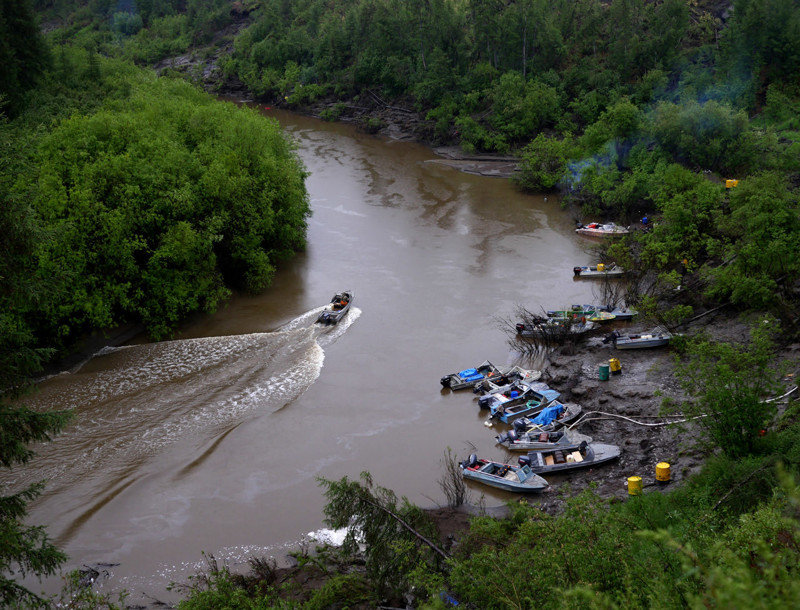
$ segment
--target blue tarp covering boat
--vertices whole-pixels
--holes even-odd
[[[531,420],[531,423],[536,425],[543,426],[555,421],[564,410],[564,405],[559,402],[552,404],[541,411],[541,413]]]

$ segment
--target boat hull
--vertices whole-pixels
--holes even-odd
[[[352,290],[348,290],[335,295],[331,301],[318,316],[316,323],[327,325],[335,325],[348,313],[355,295]]]
[[[452,390],[460,390],[468,388],[474,388],[479,384],[485,380],[496,376],[499,380],[503,375],[503,371],[487,360],[476,367],[463,370],[457,373],[453,373],[443,376],[440,380],[441,385]]]
[[[560,450],[532,451],[520,458],[520,464],[527,463],[531,471],[539,475],[551,474],[597,466],[618,458],[621,453],[621,449],[615,445],[599,443],[588,443],[583,450]],[[554,461],[550,463],[558,451],[565,460],[559,464]],[[567,461],[570,456],[574,456],[577,452],[580,456],[580,461]]]
[[[579,279],[592,279],[615,278],[623,277],[626,272],[621,268],[614,266],[599,271],[596,266],[577,266],[573,268],[574,278]]]
[[[547,481],[540,476],[534,473],[527,466],[518,466],[477,458],[471,455],[470,460],[461,463],[462,478],[473,481],[492,487],[506,491],[520,493],[540,493],[549,487]]]

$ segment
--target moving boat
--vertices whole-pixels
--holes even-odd
[[[592,237],[606,237],[621,236],[629,233],[629,228],[623,227],[612,222],[603,223],[593,222],[586,225],[580,224],[576,229],[576,233]]]
[[[588,443],[584,441],[576,449],[557,449],[541,451],[533,451],[524,456],[520,456],[518,462],[521,468],[528,467],[534,474],[543,474],[556,473],[576,469],[596,466],[619,457],[621,453],[619,446],[600,443]]]
[[[655,329],[649,333],[624,335],[615,330],[603,339],[603,343],[613,343],[614,347],[618,349],[637,349],[659,347],[667,345],[673,337],[673,334],[659,329]]]
[[[474,453],[468,459],[460,463],[462,478],[476,481],[484,484],[511,492],[530,493],[541,492],[550,486],[545,479],[533,472],[528,465],[517,466],[496,461],[478,458]]]
[[[626,271],[614,263],[607,264],[599,263],[594,266],[577,266],[573,267],[574,278],[579,278],[598,279],[620,277],[624,276]]]
[[[319,315],[316,322],[327,325],[334,325],[338,323],[344,315],[348,312],[354,297],[354,292],[350,289],[336,294],[328,305],[323,310]]]
[[[487,360],[476,367],[463,370],[457,373],[453,373],[443,376],[440,380],[441,385],[452,390],[458,390],[468,388],[472,388],[477,384],[485,379],[495,377],[500,378],[504,375],[500,369]]]

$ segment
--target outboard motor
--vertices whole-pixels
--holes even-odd
[[[525,465],[530,466],[531,460],[530,456],[526,455],[518,457],[518,463],[520,467],[527,466]]]
[[[450,388],[451,384],[451,375],[447,375],[442,377],[440,381],[441,385],[445,388]]]
[[[617,337],[619,337],[619,333],[616,329],[610,333],[610,334],[603,338],[602,343],[607,344],[610,342],[614,342]]]
[[[582,270],[581,267],[577,266],[573,268],[574,276],[576,277],[580,276]]]
[[[518,435],[523,433],[527,427],[526,423],[519,419],[517,419],[512,422],[514,432]]]
[[[490,408],[491,403],[492,401],[492,397],[490,396],[483,396],[478,399],[478,405],[481,410]]]
[[[526,328],[524,324],[520,323],[517,323],[516,325],[516,329],[517,333],[521,333],[525,331]]]
[[[505,433],[501,434],[496,437],[498,443],[508,442],[510,443],[518,439],[517,433],[513,430],[512,430]]]

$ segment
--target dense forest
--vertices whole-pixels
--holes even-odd
[[[366,543],[366,573],[338,574],[317,592],[291,598],[266,575],[244,581],[220,569],[184,603],[186,608],[370,607],[413,593],[416,607],[440,608],[457,600],[470,607],[786,607],[798,598],[800,440],[794,403],[778,419],[761,401],[785,371],[779,349],[797,338],[800,294],[800,7],[795,0],[608,0],[242,0],[148,0],[134,1],[0,0],[0,367],[3,444],[3,466],[30,459],[23,446],[63,427],[61,413],[42,423],[8,405],[46,363],[65,354],[86,334],[121,325],[141,325],[156,339],[167,337],[188,314],[216,309],[232,292],[265,290],[279,261],[304,247],[309,206],[301,163],[275,122],[201,92],[241,85],[256,99],[303,111],[316,106],[331,121],[378,100],[416,112],[422,138],[430,144],[458,144],[466,152],[513,154],[519,158],[518,187],[533,192],[557,191],[564,205],[583,217],[633,222],[648,214],[653,227],[614,245],[613,259],[649,282],[629,296],[643,310],[673,324],[720,303],[770,321],[756,325],[750,345],[725,346],[701,337],[682,346],[678,376],[695,392],[691,401],[671,408],[712,412],[704,427],[709,457],[703,472],[679,490],[615,505],[588,493],[569,501],[564,514],[550,517],[529,506],[514,506],[510,520],[478,518],[453,554],[435,551],[409,532],[429,532],[424,513],[370,482],[324,481],[331,526],[361,523]],[[2,498],[3,541],[16,540],[13,553],[0,552],[3,575],[16,563],[47,574],[63,560],[40,533],[20,525],[34,488],[21,497]],[[3,576],[0,592],[5,600],[37,602]],[[686,300],[666,299],[689,272],[698,288]],[[191,56],[187,69],[152,70],[159,61]],[[377,115],[364,121],[367,130],[381,128]]]

